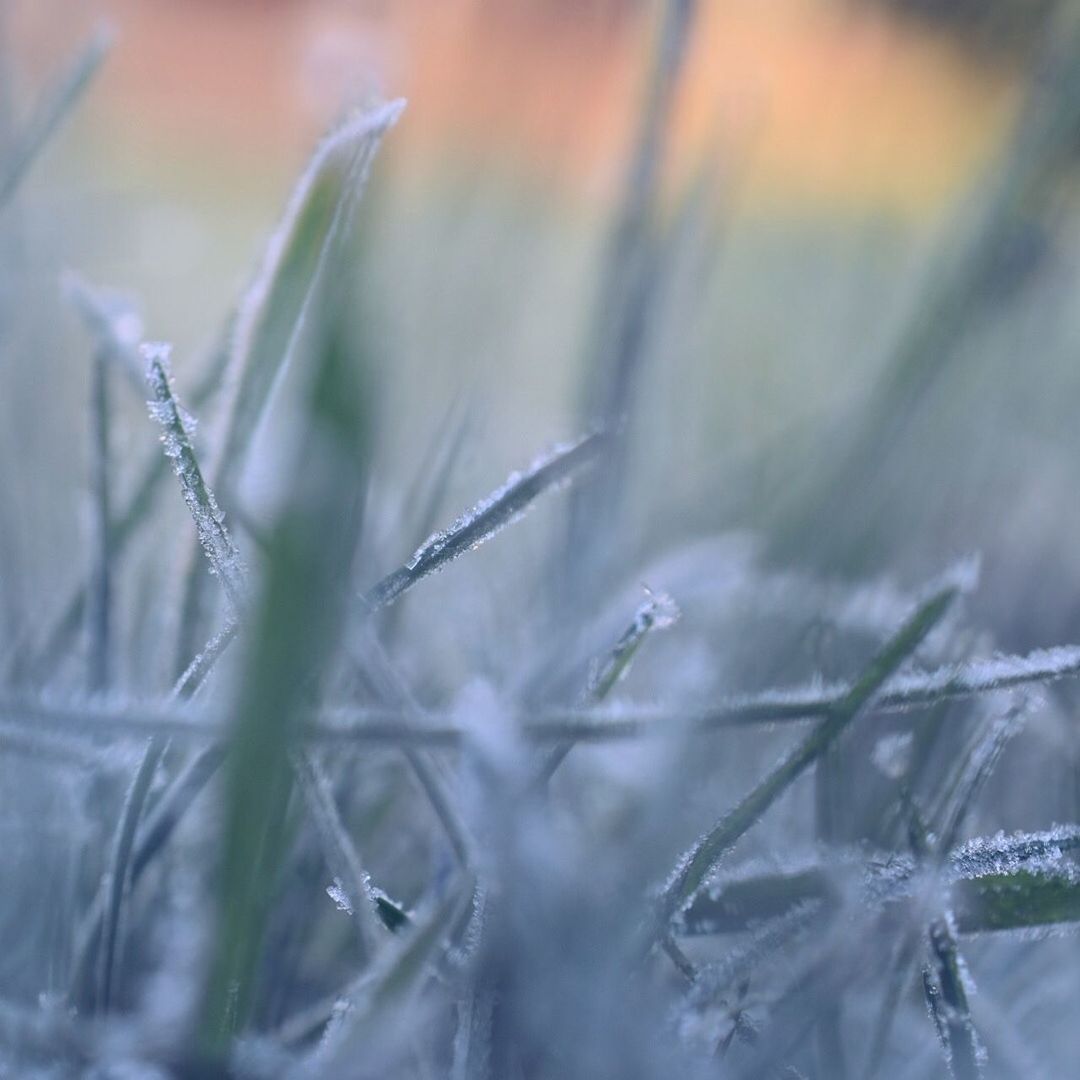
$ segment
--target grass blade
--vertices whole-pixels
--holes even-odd
[[[698,0],[665,0],[657,30],[638,123],[604,253],[584,367],[588,380],[584,390],[584,420],[613,434],[597,471],[585,487],[571,494],[566,545],[559,563],[567,599],[590,587],[600,549],[618,515],[620,479],[625,467],[625,430],[645,357],[648,332],[655,311],[663,258],[657,238],[656,205],[678,83],[687,51]]]
[[[535,460],[525,472],[513,474],[504,484],[463,514],[446,530],[434,534],[418,549],[407,563],[378,582],[363,598],[373,612],[392,603],[419,581],[444,567],[453,560],[490,539],[506,526],[516,521],[527,511],[538,496],[569,481],[581,469],[595,460],[607,439],[602,433],[594,433],[566,446],[561,446]]]
[[[377,942],[376,919],[380,921],[377,897],[339,813],[329,781],[315,757],[309,751],[297,751],[293,757],[293,765],[305,803],[316,825],[329,869],[346,893],[351,911],[356,917],[360,940],[365,952],[370,952]]]
[[[687,852],[665,886],[660,901],[659,915],[662,925],[693,895],[720,860],[804,770],[816,761],[835,741],[944,616],[957,594],[956,586],[948,586],[927,600],[877,655],[841,702],[837,704],[825,721]]]
[[[405,105],[401,100],[350,117],[323,140],[294,188],[280,226],[269,240],[256,276],[238,306],[226,381],[222,431],[207,472],[214,488],[228,502],[236,497],[234,490],[246,453],[273,388],[298,344],[305,317],[326,266],[342,256],[355,209],[383,136],[396,123]],[[177,642],[177,666],[185,664],[201,637],[200,618],[204,605],[206,582],[191,551],[183,584]]]
[[[627,672],[634,658],[650,631],[671,627],[679,617],[679,611],[673,600],[665,594],[654,594],[647,589],[647,599],[639,607],[632,621],[606,656],[596,662],[581,698],[581,705],[588,706],[600,704]],[[537,776],[536,785],[546,785],[574,746],[573,742],[563,742],[551,750]]]
[[[198,537],[213,572],[219,577],[234,612],[239,613],[244,607],[244,568],[239,552],[223,524],[224,516],[211,489],[207,486],[191,445],[192,418],[178,404],[172,390],[172,377],[169,368],[169,347],[157,343],[142,346],[141,353],[146,365],[146,377],[153,399],[149,404],[151,415],[163,428],[162,440],[166,456],[171,459],[186,503],[195,523]]]
[[[243,568],[238,551],[224,527],[214,495],[205,484],[189,438],[193,422],[180,407],[172,392],[167,347],[148,345],[140,349],[146,364],[146,377],[153,399],[150,403],[152,417],[162,425],[165,456],[171,460],[206,554],[223,584],[235,610],[239,609],[244,592]],[[130,883],[131,862],[137,830],[155,773],[167,749],[167,738],[157,735],[150,739],[125,801],[115,841],[111,865],[105,887],[106,894],[100,938],[99,968],[95,1006],[105,1013],[110,1007],[122,912]],[[174,697],[187,696],[197,688],[194,678],[175,687]],[[76,979],[84,978],[86,961],[83,957],[75,965]],[[97,935],[90,933],[86,941],[96,940]]]
[[[109,533],[111,494],[110,467],[110,425],[109,376],[107,359],[99,349],[92,362],[91,453],[92,525],[90,587],[87,609],[87,624],[89,644],[88,686],[91,691],[101,691],[109,685],[111,676],[112,598],[112,572],[113,556]]]
[[[10,201],[34,162],[63,122],[76,106],[99,69],[111,47],[113,35],[108,29],[100,28],[76,56],[70,66],[47,97],[38,107],[34,116],[12,150],[8,159],[0,168],[0,211]]]
[[[270,554],[246,667],[234,708],[227,768],[227,794],[221,842],[219,913],[216,942],[202,1005],[198,1043],[211,1058],[221,1058],[235,1033],[245,1026],[255,997],[255,977],[285,836],[285,815],[291,787],[290,761],[308,688],[317,680],[343,615],[344,585],[360,527],[364,485],[355,472],[369,461],[367,403],[355,369],[341,306],[325,306],[310,373],[306,433],[293,464],[292,482],[270,539]]]

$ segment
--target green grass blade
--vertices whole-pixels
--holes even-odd
[[[274,384],[297,341],[300,327],[325,267],[339,256],[353,211],[363,189],[372,162],[385,133],[396,123],[404,108],[404,101],[395,101],[347,119],[323,141],[295,187],[281,223],[267,245],[259,271],[238,308],[229,367],[225,426],[219,453],[210,471],[216,488],[228,494]]]
[[[78,103],[99,69],[111,47],[113,36],[109,30],[103,28],[98,30],[87,44],[76,56],[70,66],[47,97],[38,107],[35,114],[13,148],[7,160],[0,164],[0,211],[10,201],[36,159],[58,129]]]
[[[137,828],[156,772],[168,746],[166,738],[154,737],[149,743],[126,797],[115,839],[110,871],[107,878],[105,915],[102,926],[97,990],[94,1006],[96,1011],[107,1013],[111,1007],[122,914],[131,883],[131,859],[134,849]],[[83,965],[76,964],[77,974]]]
[[[566,600],[577,599],[593,585],[599,563],[597,556],[617,519],[621,481],[626,462],[625,425],[633,409],[663,270],[663,241],[658,239],[657,202],[678,85],[690,42],[698,0],[665,0],[657,25],[641,107],[603,257],[582,368],[585,373],[583,421],[611,432],[602,463],[586,484],[571,494],[565,549],[557,554]]]
[[[930,953],[931,959],[930,980],[926,982],[928,1003],[937,1018],[947,1044],[947,1059],[951,1074],[957,1080],[978,1080],[982,1075],[982,1050],[971,1018],[962,960],[948,919],[942,917],[932,920],[929,930]]]
[[[665,923],[698,889],[720,860],[804,770],[831,746],[894,673],[911,655],[943,617],[957,595],[957,588],[950,585],[926,601],[875,657],[841,702],[836,705],[827,719],[687,852],[664,888],[660,903],[660,922]]]
[[[1080,883],[1074,874],[1021,869],[1012,872],[984,876],[955,883],[951,893],[957,931],[962,934],[1025,930],[1070,924],[1075,928],[1080,927]]]
[[[1001,254],[1022,216],[1047,203],[1046,193],[1066,174],[1071,158],[1070,149],[1080,114],[1080,9],[1068,2],[1057,6],[1044,54],[1036,64],[1028,95],[1016,115],[1011,132],[997,159],[987,170],[985,180],[963,203],[976,211],[944,237],[937,257],[927,273],[908,319],[884,363],[883,373],[860,409],[852,430],[827,468],[821,470],[777,534],[774,556],[782,558],[785,551],[805,551],[808,535],[817,535],[813,524],[842,518],[852,505],[851,492],[867,490],[957,352],[957,346],[967,329],[986,311],[986,296],[995,292],[987,283],[999,269]]]
[[[948,885],[947,894],[957,933],[965,936],[1007,931],[1035,930],[1055,926],[1080,927],[1080,882],[1070,866],[1043,865],[1044,851],[1028,866],[1019,865],[993,873],[979,872],[971,876],[959,876]],[[862,867],[854,865],[814,865],[801,870],[738,878],[699,892],[675,920],[674,929],[678,936],[743,934],[761,921],[782,918],[809,902],[820,903],[836,911],[845,897],[845,874]],[[900,868],[885,863],[864,868],[875,899],[859,901],[887,906],[906,903],[906,888],[913,868],[905,875]],[[892,879],[880,877],[883,866]]]
[[[405,102],[397,101],[350,117],[324,139],[294,188],[281,223],[267,244],[259,270],[238,307],[226,382],[222,432],[207,472],[214,488],[228,504],[235,496],[235,486],[247,451],[274,386],[298,344],[307,312],[325,268],[342,257],[355,209],[382,138],[400,116]],[[182,590],[176,649],[178,673],[202,637],[201,620],[207,583],[191,551]]]
[[[226,767],[226,795],[220,853],[219,912],[216,940],[202,1004],[198,1042],[214,1058],[223,1056],[234,1034],[245,1026],[256,995],[256,975],[285,840],[286,810],[292,784],[291,758],[308,687],[316,683],[344,614],[344,587],[360,528],[364,470],[369,459],[368,403],[357,370],[341,307],[319,307],[326,317],[313,344],[305,434],[293,464],[289,488],[270,538],[270,553],[246,662],[233,713]]]

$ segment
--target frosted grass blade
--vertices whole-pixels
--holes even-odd
[[[146,376],[152,397],[149,403],[151,417],[161,425],[165,455],[171,459],[186,503],[195,523],[199,540],[213,572],[219,577],[234,612],[239,613],[244,607],[244,568],[239,552],[223,524],[224,516],[212,491],[205,482],[191,443],[192,418],[179,406],[173,393],[168,346],[148,343],[142,347],[141,354],[146,366]]]
[[[596,662],[581,698],[582,706],[590,706],[602,703],[614,687],[626,674],[634,658],[650,631],[671,627],[679,617],[679,611],[673,600],[665,594],[655,594],[647,590],[648,597],[639,607],[632,621],[606,656]],[[537,777],[537,784],[546,784],[572,749],[573,742],[564,742],[550,751]]]
[[[933,920],[929,929],[931,963],[924,984],[930,1006],[944,1034],[947,1059],[951,1075],[957,1080],[977,1080],[983,1073],[981,1062],[983,1054],[971,1017],[963,964],[949,919],[943,916]]]
[[[237,550],[225,528],[212,491],[206,486],[189,437],[194,422],[180,407],[172,392],[167,346],[145,344],[140,351],[146,365],[146,378],[153,400],[149,403],[152,417],[162,426],[165,457],[172,460],[187,506],[194,519],[202,545],[237,613],[244,598],[244,570]],[[126,799],[117,832],[107,885],[100,936],[99,965],[95,1007],[104,1012],[109,1011],[122,911],[127,892],[136,833],[155,773],[167,749],[167,739],[157,734],[149,742]],[[198,687],[193,677],[175,687],[174,698],[187,696]],[[82,989],[78,980],[85,979],[87,959],[83,956],[76,964],[76,994]],[[91,931],[85,938],[88,945],[97,943],[98,935]]]
[[[379,910],[377,896],[339,813],[329,781],[319,763],[310,752],[302,750],[293,754],[293,765],[306,805],[314,820],[319,833],[327,865],[344,890],[347,897],[351,913],[355,915],[361,943],[366,952],[373,950],[378,940],[376,925]]]
[[[663,890],[659,906],[659,922],[664,926],[702,884],[720,860],[804,770],[832,745],[942,618],[957,595],[957,589],[950,585],[927,600],[877,655],[841,702],[836,705],[826,720],[689,850],[679,863]]]
[[[373,611],[392,603],[418,582],[468,551],[473,550],[523,515],[538,496],[569,481],[580,469],[594,461],[607,438],[601,433],[595,433],[566,446],[561,446],[537,459],[524,472],[512,474],[504,484],[463,514],[447,529],[433,535],[418,549],[407,563],[386,577],[365,594],[365,604]]]

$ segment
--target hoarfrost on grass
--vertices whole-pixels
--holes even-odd
[[[338,910],[350,915],[354,914],[354,910],[352,902],[345,890],[341,882],[340,878],[335,877],[332,883],[326,886],[326,893],[335,904]]]

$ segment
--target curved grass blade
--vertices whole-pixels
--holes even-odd
[[[236,496],[234,488],[252,438],[274,387],[297,347],[306,315],[326,267],[342,257],[355,209],[382,138],[401,116],[405,102],[398,100],[351,116],[323,140],[294,188],[280,224],[267,245],[255,277],[238,306],[224,395],[223,427],[207,471],[214,488],[227,503]],[[200,614],[204,606],[206,578],[198,572],[197,561],[191,554],[184,577],[177,642],[177,665],[185,663],[199,641]]]
[[[363,598],[367,606],[373,612],[392,603],[419,581],[442,568],[463,554],[478,547],[508,525],[520,519],[538,496],[569,481],[582,468],[595,460],[606,441],[605,433],[597,432],[566,446],[561,446],[535,460],[525,472],[514,474],[501,486],[458,518],[448,529],[434,534],[418,549],[407,563],[377,583]]]
[[[0,211],[9,202],[40,153],[77,104],[96,74],[112,45],[113,33],[102,26],[75,57],[70,67],[47,97],[38,107],[26,129],[18,139],[7,160],[0,165]]]
[[[821,756],[836,740],[945,615],[957,594],[956,586],[948,586],[926,601],[868,665],[867,669],[821,725],[777,766],[706,834],[696,842],[680,861],[661,893],[658,913],[660,925],[665,925],[702,884],[721,859],[802,772]]]

